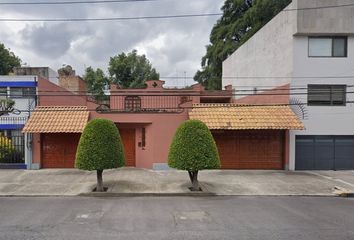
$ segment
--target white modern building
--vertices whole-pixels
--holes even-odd
[[[14,101],[13,111],[8,112],[3,109],[0,118],[0,146],[1,150],[0,155],[0,168],[26,168],[25,159],[26,146],[25,145],[25,136],[21,131],[31,113],[35,108],[37,100],[36,100],[38,77],[33,75],[26,76],[0,76],[0,99],[5,100],[10,100]]]
[[[304,124],[306,129],[301,131],[289,131],[289,154],[286,169],[295,170],[329,170],[354,169],[354,6],[353,0],[295,0],[282,11],[223,62],[223,86],[231,85],[236,92],[240,90],[250,93],[247,98],[252,104],[252,95],[259,98],[259,93],[275,92],[269,90],[281,87],[290,89],[288,101],[295,112]],[[245,96],[238,96],[235,101],[242,100]],[[264,98],[263,104],[267,104],[268,98]]]

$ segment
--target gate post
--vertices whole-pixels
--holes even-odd
[[[25,163],[27,167],[27,169],[32,169],[32,137],[30,133],[25,133]]]

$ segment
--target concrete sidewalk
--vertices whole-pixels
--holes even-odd
[[[219,195],[266,195],[273,196],[277,195],[322,196],[332,196],[336,195],[333,188],[337,187],[354,193],[354,171],[332,172],[318,172],[256,171],[214,170],[212,171],[202,171],[199,178],[202,187],[205,193]],[[96,172],[87,172],[74,169],[45,169],[36,171],[20,170],[0,170],[0,196],[70,196],[90,194],[96,183]],[[125,168],[114,170],[104,170],[104,182],[110,196],[135,194],[178,195],[187,195],[191,194],[188,188],[190,185],[187,172],[183,171],[157,171],[133,168]]]

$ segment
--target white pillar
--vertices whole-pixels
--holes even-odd
[[[25,133],[25,164],[27,165],[27,169],[32,169],[32,137],[30,133]]]
[[[296,135],[295,131],[290,131],[289,142],[289,170],[295,171],[295,160],[296,142]]]

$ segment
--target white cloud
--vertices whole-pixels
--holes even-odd
[[[218,17],[202,17],[200,18],[176,19],[162,19],[119,21],[87,22],[43,23],[0,22],[0,41],[10,48],[25,62],[32,66],[48,66],[56,70],[64,64],[70,64],[75,68],[78,74],[83,74],[85,66],[99,67],[106,70],[109,58],[124,51],[128,52],[135,48],[139,54],[145,54],[156,69],[160,72],[161,76],[166,77],[176,76],[183,77],[185,71],[187,76],[192,76],[200,67],[200,61],[205,52],[205,46],[209,41],[209,34]],[[212,13],[219,12],[224,0],[196,0],[190,1],[186,0],[170,1],[143,2],[115,4],[72,5],[30,6],[7,6],[0,9],[0,18],[73,18],[112,17],[170,15],[201,13]],[[181,80],[172,79],[166,82],[171,85],[181,84]],[[193,83],[189,79],[188,83]]]

